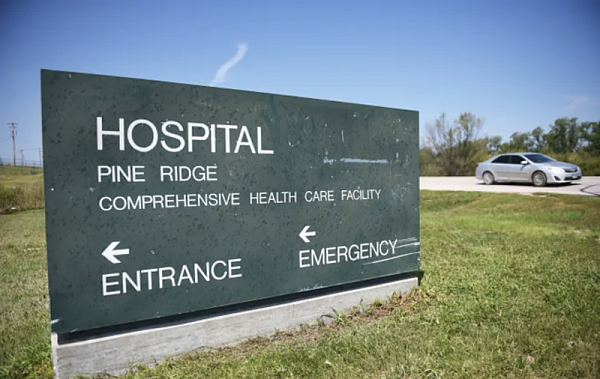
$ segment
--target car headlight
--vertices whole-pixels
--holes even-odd
[[[561,172],[565,171],[561,168],[557,167],[548,167],[546,168],[550,171]]]

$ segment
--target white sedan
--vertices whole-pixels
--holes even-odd
[[[554,159],[539,153],[511,153],[497,156],[477,164],[475,175],[477,179],[482,180],[486,184],[490,185],[499,182],[528,182],[539,187],[549,184],[568,183],[582,178],[582,173],[580,168],[573,164],[554,160]]]

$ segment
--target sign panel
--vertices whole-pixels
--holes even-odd
[[[197,311],[419,270],[419,207],[418,112],[412,111],[190,85],[44,70],[42,74],[42,97],[48,261],[52,330],[61,334]]]

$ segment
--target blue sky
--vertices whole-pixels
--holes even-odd
[[[419,110],[421,137],[425,135],[425,125],[433,123],[442,111],[452,120],[465,110],[485,119],[483,135],[501,135],[505,140],[515,131],[528,131],[538,126],[546,127],[559,117],[577,117],[583,121],[600,121],[600,4],[597,0],[443,1],[253,1],[32,1],[0,0],[0,157],[5,159],[13,156],[7,122],[18,122],[17,150],[24,149],[25,160],[37,160],[41,139],[41,116],[39,70],[43,68],[205,85],[215,82],[221,87]],[[218,70],[237,53],[239,59],[223,76],[216,77]],[[248,51],[238,51],[240,45],[246,46]]]

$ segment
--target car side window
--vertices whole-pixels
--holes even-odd
[[[521,156],[517,155],[511,155],[510,158],[510,163],[512,164],[516,164],[520,165],[522,161],[526,160]]]
[[[510,163],[509,158],[510,160],[510,156],[501,156],[497,158],[491,163],[501,164],[505,164]]]

